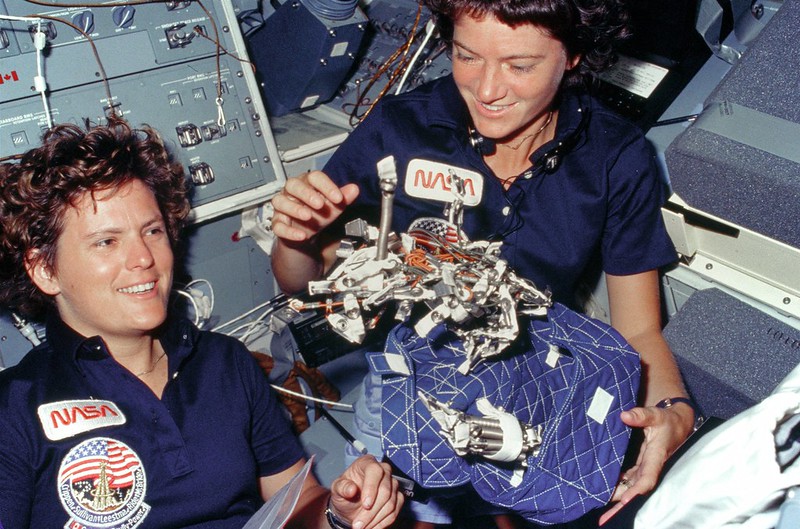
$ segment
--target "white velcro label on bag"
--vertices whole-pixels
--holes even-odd
[[[407,376],[410,375],[410,371],[404,357],[399,354],[385,353],[384,357],[388,366],[393,372]]]
[[[37,413],[47,438],[51,440],[60,440],[100,428],[117,425],[125,424],[126,420],[125,416],[115,403],[105,400],[88,400],[73,400],[61,401],[43,404],[38,407]]]
[[[459,176],[464,183],[464,187],[462,199],[465,206],[475,206],[481,202],[483,190],[483,177],[480,173],[446,164],[422,159],[412,159],[408,165],[405,178],[404,187],[406,193],[413,197],[452,203],[456,196],[451,184],[450,170]]]
[[[546,365],[552,368],[556,368],[558,361],[562,355],[559,350],[558,346],[554,344],[549,344],[549,348],[548,353],[545,360]]]
[[[605,421],[614,398],[612,395],[603,389],[598,387],[595,392],[588,410],[587,411],[587,415],[592,419],[601,424]]]

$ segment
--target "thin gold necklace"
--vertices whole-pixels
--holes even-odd
[[[548,115],[547,119],[543,125],[535,132],[531,134],[524,136],[515,147],[510,145],[501,143],[500,145],[504,147],[515,151],[519,149],[528,139],[535,138],[542,133],[545,128],[551,123],[553,116],[553,111],[551,110]]]
[[[149,370],[144,371],[136,374],[135,376],[137,377],[141,377],[145,375],[149,374],[153,372],[160,361],[166,355],[166,351],[164,351],[152,364]]]

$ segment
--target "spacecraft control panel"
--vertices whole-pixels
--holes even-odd
[[[9,159],[37,145],[43,132],[54,123],[101,123],[113,112],[135,125],[148,124],[162,133],[176,158],[184,164],[193,188],[192,198],[195,220],[207,220],[267,197],[279,188],[285,177],[238,21],[239,14],[255,9],[245,0],[176,0],[148,2],[56,0],[41,2],[22,0],[0,0],[0,158]]]

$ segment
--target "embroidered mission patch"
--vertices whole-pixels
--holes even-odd
[[[64,528],[71,529],[133,529],[142,524],[151,507],[144,503],[146,480],[144,468],[138,455],[124,443],[107,437],[96,437],[82,442],[71,449],[62,461],[58,476],[58,491],[61,502],[70,519]]]

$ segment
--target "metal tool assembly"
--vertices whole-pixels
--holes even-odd
[[[288,304],[296,311],[323,310],[334,331],[353,343],[361,343],[386,310],[389,301],[396,302],[396,320],[405,321],[416,304],[423,303],[428,310],[413,326],[417,334],[424,338],[436,326],[443,323],[462,340],[465,357],[458,370],[466,375],[482,360],[497,356],[519,336],[519,314],[543,316],[552,304],[550,292],[540,290],[531,282],[516,275],[500,256],[501,242],[469,241],[461,230],[463,215],[463,182],[453,170],[449,174],[453,200],[444,208],[448,220],[436,218],[417,218],[406,233],[391,233],[392,206],[397,180],[393,159],[390,155],[377,164],[382,195],[380,230],[359,219],[347,224],[345,237],[337,251],[339,262],[325,279],[309,282],[308,292],[312,298],[325,300],[308,302],[293,298]],[[485,399],[477,404],[484,417],[466,414],[456,410],[428,395],[419,395],[422,401],[442,428],[441,433],[459,455],[473,454],[497,461],[522,463],[535,452],[541,441],[541,427],[522,424],[510,414],[494,407]]]

